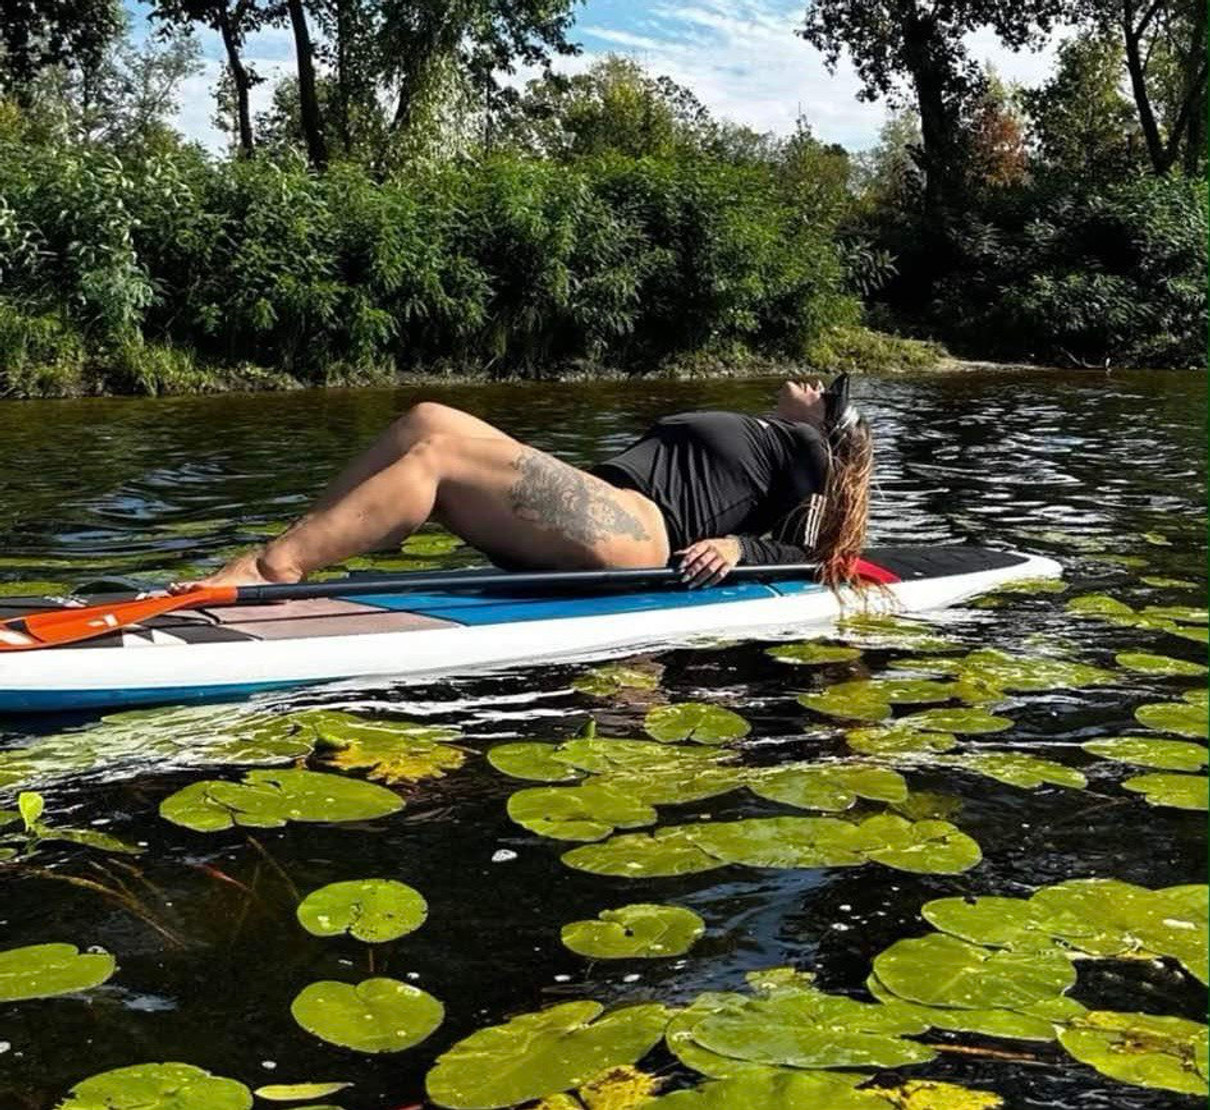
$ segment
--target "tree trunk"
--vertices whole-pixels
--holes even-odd
[[[328,157],[318,99],[313,48],[302,0],[287,0],[287,8],[291,22],[296,50],[301,122],[310,162],[316,170],[322,170],[327,166]]]
[[[1132,24],[1132,9],[1128,6],[1123,26],[1126,63],[1140,124],[1153,170],[1158,175],[1166,175],[1173,161],[1162,140],[1146,84],[1145,64],[1141,48],[1141,31],[1136,31]]]
[[[218,26],[227,57],[228,66],[236,94],[240,156],[249,157],[254,153],[254,137],[250,115],[249,94],[251,78],[241,58],[237,38],[232,28],[226,4],[224,0],[219,9]]]
[[[925,177],[924,200],[926,213],[930,218],[941,216],[960,179],[960,175],[955,156],[958,121],[947,96],[947,70],[936,63],[932,39],[935,30],[930,22],[916,17],[910,17],[905,28],[905,57],[915,89],[921,128],[922,143],[920,165]]]

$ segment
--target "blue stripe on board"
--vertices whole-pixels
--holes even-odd
[[[752,581],[695,590],[662,590],[562,596],[547,594],[522,594],[414,593],[357,595],[346,600],[392,610],[402,610],[472,626],[480,626],[540,620],[649,612],[776,597],[779,592],[770,585]]]
[[[322,681],[337,681],[341,676],[335,675],[329,679],[290,680],[286,679],[268,682],[196,686],[101,689],[0,690],[0,713],[37,713],[99,708],[115,709],[158,704],[233,700],[272,690],[294,688]]]

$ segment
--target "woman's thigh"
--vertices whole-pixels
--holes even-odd
[[[620,490],[547,454],[505,437],[437,437],[428,442],[439,477],[434,516],[452,531],[492,557],[516,565],[544,568],[590,568],[663,566],[669,558],[669,545],[663,517],[656,505],[635,491]]]

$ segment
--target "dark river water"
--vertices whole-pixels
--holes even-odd
[[[183,784],[236,769],[199,767],[187,735],[176,737],[178,755],[130,739],[46,770],[41,787],[52,823],[97,828],[147,846],[143,855],[118,859],[70,844],[48,844],[29,866],[0,866],[0,950],[58,940],[112,951],[120,969],[107,983],[83,994],[0,1004],[0,1109],[52,1108],[80,1078],[128,1064],[180,1060],[248,1084],[341,1078],[355,1085],[328,1100],[348,1110],[390,1110],[424,1104],[424,1077],[437,1055],[474,1030],[566,999],[684,1004],[704,990],[743,990],[745,971],[787,965],[815,973],[822,989],[861,998],[873,956],[898,939],[927,932],[918,910],[930,898],[960,894],[1027,895],[1036,887],[1072,878],[1111,877],[1152,887],[1205,882],[1205,813],[1151,805],[1119,784],[1141,769],[1093,757],[1079,744],[1136,730],[1135,707],[1174,698],[1202,680],[1129,674],[1117,685],[1013,696],[1011,732],[969,738],[1082,768],[1089,788],[1018,788],[946,767],[907,770],[910,788],[950,797],[951,820],[981,844],[984,862],[960,875],[924,875],[875,867],[793,870],[724,869],[676,878],[627,880],[571,870],[558,859],[569,844],[533,835],[508,820],[505,799],[525,783],[500,775],[479,754],[500,739],[566,739],[594,715],[605,735],[637,737],[654,695],[592,696],[570,686],[585,666],[544,666],[417,686],[294,695],[297,706],[322,704],[458,727],[471,754],[462,769],[402,789],[408,806],[396,817],[360,824],[196,834],[158,818],[157,803]],[[1035,550],[1063,561],[1070,589],[939,614],[938,628],[970,649],[1045,650],[1104,667],[1129,649],[1203,660],[1205,645],[1158,631],[1073,619],[1064,606],[1075,595],[1104,592],[1132,605],[1206,605],[1206,379],[1199,375],[982,373],[861,380],[855,390],[878,435],[872,543],[965,543]],[[463,406],[576,464],[592,461],[624,444],[658,414],[700,407],[760,411],[773,391],[768,381],[477,386],[179,399],[0,403],[0,592],[38,591],[105,577],[157,582],[186,574],[298,511],[332,471],[405,405],[425,397]],[[401,878],[429,899],[428,923],[377,954],[373,971],[420,985],[445,1002],[446,1022],[422,1044],[398,1054],[366,1056],[321,1042],[293,1023],[289,1002],[314,979],[359,980],[369,971],[366,945],[309,936],[293,919],[298,891],[366,875]],[[840,729],[799,706],[795,693],[856,676],[847,669],[785,666],[751,643],[647,654],[660,670],[659,700],[719,702],[751,721],[744,758],[763,763],[841,753]],[[904,1072],[994,1090],[1013,1108],[1195,1108],[1197,1098],[1112,1081],[1052,1045],[945,1034],[934,1040],[1000,1051],[951,1052]],[[680,960],[587,961],[561,946],[559,926],[626,902],[669,902],[694,909],[707,923],[705,937]],[[1094,1008],[1205,1019],[1205,990],[1174,963],[1083,961],[1073,997]],[[0,749],[40,746],[72,733],[86,750],[96,716],[0,719]],[[661,811],[661,823],[795,812],[742,793]],[[644,1063],[681,1087],[693,1076],[661,1048]],[[861,664],[877,674],[895,653],[872,650]],[[1148,585],[1143,577],[1184,580],[1193,586]],[[128,892],[125,904],[88,883]]]

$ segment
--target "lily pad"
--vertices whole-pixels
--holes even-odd
[[[766,649],[766,654],[779,662],[806,665],[820,665],[843,662],[849,662],[860,658],[862,653],[859,648],[821,643],[817,641],[804,641],[806,642],[780,645]]]
[[[722,861],[700,848],[688,835],[688,827],[656,829],[653,833],[621,834],[599,844],[589,844],[570,850],[561,857],[563,862],[572,868],[597,874],[631,878],[666,877],[708,871],[724,866]]]
[[[608,1068],[634,1064],[661,1039],[671,1013],[660,1004],[635,1005],[604,1014],[604,1007],[594,1001],[573,1001],[516,1017],[503,1024],[476,1031],[442,1054],[426,1078],[427,1095],[436,1105],[454,1110],[490,1110],[536,1099],[583,1085]]]
[[[1142,673],[1166,676],[1200,675],[1207,673],[1207,667],[1199,663],[1176,659],[1161,655],[1138,652],[1119,653],[1114,659],[1119,666]]]
[[[521,779],[545,782],[562,782],[573,781],[580,777],[580,773],[568,763],[555,759],[556,745],[538,742],[511,742],[496,745],[489,750],[487,757],[489,763],[504,774]]]
[[[956,675],[960,681],[985,688],[991,692],[1042,692],[1061,688],[1073,689],[1117,683],[1120,679],[1114,672],[1093,666],[1046,656],[1029,656],[1015,655],[994,649],[980,649],[958,658],[943,658],[904,659],[896,661],[895,666]]]
[[[847,731],[845,735],[847,745],[853,750],[866,755],[888,757],[921,753],[949,751],[957,745],[957,739],[953,734],[930,731],[905,723],[910,717],[896,719],[884,727],[855,729]]]
[[[246,1086],[234,1080],[215,1076],[197,1067],[181,1063],[154,1063],[118,1068],[95,1075],[76,1084],[58,1106],[58,1110],[250,1110],[253,1103],[252,1094]]]
[[[842,1075],[819,1071],[794,1072],[787,1069],[754,1068],[752,1072],[736,1078],[707,1082],[699,1086],[665,1095],[644,1105],[643,1110],[785,1110],[803,1110],[807,1108],[822,1110],[886,1110],[893,1105],[874,1095],[856,1089],[856,1084],[866,1079],[864,1075]]]
[[[1035,577],[1010,581],[997,586],[992,592],[996,594],[1055,594],[1065,592],[1068,588],[1068,584],[1059,578],[1042,578]]]
[[[1044,1042],[1053,1041],[1056,1037],[1055,1021],[1047,1017],[1003,1009],[957,1009],[923,1005],[898,998],[878,980],[876,975],[870,974],[866,984],[872,995],[881,1001],[907,1008],[929,1027],[957,1033],[970,1033],[1003,1038]],[[1073,1002],[1076,1012],[1082,1012],[1084,1008]]]
[[[1093,754],[1125,763],[1168,770],[1196,772],[1206,765],[1208,753],[1205,746],[1189,741],[1180,741],[1137,736],[1125,736],[1089,741],[1082,745],[1083,749]]]
[[[332,981],[320,981],[307,985],[291,1003],[291,1013],[302,1028],[324,1041],[366,1053],[398,1052],[419,1043],[428,1037],[444,1020],[444,1008],[438,1000],[419,988],[388,978],[369,978],[356,985]]]
[[[159,808],[160,815],[173,823],[202,832],[220,831],[238,825],[250,827],[281,827],[289,821],[336,822],[371,819],[396,812],[403,807],[402,799],[384,787],[335,775],[301,770],[254,770],[247,774],[242,784],[216,780],[204,780],[183,788],[162,801]]]
[[[859,797],[895,803],[907,797],[907,784],[899,773],[888,768],[862,765],[791,764],[749,771],[747,781],[749,788],[758,796],[799,808],[829,811],[843,811],[854,805]]]
[[[1210,619],[1210,611],[1203,607],[1181,606],[1146,606],[1141,610],[1140,615],[1143,619],[1165,622],[1172,621],[1183,624],[1206,625]]]
[[[705,922],[695,913],[679,906],[639,903],[602,911],[595,920],[577,921],[564,926],[561,932],[562,943],[573,952],[592,959],[655,958],[681,955],[688,951],[705,930]]]
[[[1058,762],[1022,753],[1002,752],[988,752],[939,756],[936,762],[955,767],[1024,789],[1031,789],[1047,784],[1076,789],[1085,789],[1087,780],[1083,773]]]
[[[1004,1105],[1003,1100],[993,1092],[968,1088],[948,1083],[932,1080],[911,1079],[894,1088],[867,1087],[861,1092],[878,1096],[885,1100],[893,1110],[995,1110]]]
[[[1163,773],[1150,773],[1129,778],[1121,783],[1124,789],[1144,794],[1147,804],[1193,810],[1206,810],[1210,804],[1208,793],[1208,780],[1206,776]]]
[[[1014,723],[1012,719],[991,714],[984,709],[975,707],[957,707],[953,708],[937,708],[920,711],[900,718],[894,723],[898,726],[936,732],[974,735],[1000,732],[1012,727]]]
[[[1192,1095],[1207,1095],[1206,1075],[1198,1066],[1198,1058],[1205,1059],[1207,1030],[1205,1025],[1179,1018],[1107,1011],[1091,1011],[1058,1035],[1062,1045],[1074,1058],[1091,1066],[1104,1075],[1132,1085],[1170,1090]]]
[[[704,703],[686,702],[654,707],[646,714],[643,726],[645,731],[656,740],[663,743],[689,740],[706,745],[722,744],[747,735],[752,728],[742,716],[725,708]]]
[[[17,1001],[75,993],[97,986],[109,979],[117,968],[114,957],[104,950],[82,953],[72,944],[49,943],[0,951],[0,1001]]]
[[[897,997],[931,1006],[980,1010],[1022,1010],[1031,1004],[1064,994],[1075,982],[1077,976],[1068,958],[1056,948],[1022,952],[988,949],[946,934],[934,933],[922,937],[899,940],[874,958],[873,967],[879,981]]]
[[[417,891],[403,883],[384,879],[365,879],[331,883],[310,893],[297,908],[297,917],[304,929],[316,936],[326,937],[347,934],[365,943],[382,943],[405,935],[420,927],[427,916],[427,903]]]
[[[615,788],[607,777],[599,776],[577,786],[534,787],[517,791],[507,801],[508,814],[513,821],[540,835],[564,840],[593,841],[606,837],[618,827],[631,828],[654,824],[658,817],[656,810],[644,801],[621,789]]]
[[[953,683],[918,679],[882,678],[856,680],[827,687],[820,691],[798,695],[798,701],[805,707],[826,715],[851,719],[879,721],[889,718],[894,704],[917,704],[948,701],[960,696],[964,692]]]
[[[1185,579],[1157,576],[1141,576],[1140,581],[1147,585],[1158,588],[1181,589],[1196,589],[1198,583]]]
[[[657,689],[660,675],[652,670],[618,664],[607,664],[591,670],[573,680],[571,684],[573,688],[581,692],[597,696],[610,696],[624,689],[630,689],[651,691]]]
[[[1080,617],[1090,617],[1121,625],[1133,625],[1137,623],[1138,616],[1133,607],[1107,595],[1101,594],[1090,594],[1074,598],[1068,601],[1065,607],[1068,612]]]
[[[401,553],[411,556],[429,557],[446,555],[451,553],[464,545],[464,541],[449,532],[421,531],[404,538],[400,548]]]
[[[899,870],[932,874],[956,874],[968,870],[982,861],[982,855],[978,843],[949,822],[938,820],[909,821],[895,814],[879,814],[865,820],[859,828],[859,843],[868,859]]]
[[[1135,719],[1145,726],[1159,731],[1175,733],[1182,736],[1208,738],[1208,718],[1205,706],[1184,701],[1180,702],[1152,703],[1141,706],[1135,711]]]
[[[460,737],[458,729],[422,725],[398,720],[372,720],[339,711],[320,710],[295,718],[313,731],[322,745],[333,752],[332,765],[347,770],[366,770],[370,778],[392,784],[444,776],[445,771],[456,769],[464,763],[466,753],[448,743]]]
[[[255,1096],[270,1101],[298,1101],[324,1097],[346,1089],[353,1085],[348,1082],[311,1082],[291,1084],[268,1084],[254,1090]],[[313,1106],[306,1110],[316,1110]]]
[[[945,652],[959,649],[961,645],[936,634],[930,625],[923,621],[904,618],[886,614],[861,614],[838,621],[837,630],[847,642],[860,647],[875,649],[893,649],[922,652]]]

